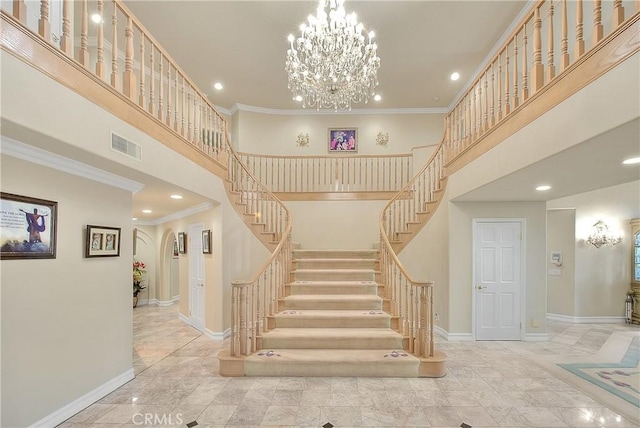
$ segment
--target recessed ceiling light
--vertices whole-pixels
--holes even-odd
[[[451,74],[450,79],[453,81],[455,81],[459,79],[460,78],[460,74],[457,72],[455,72]]]
[[[440,98],[436,96],[437,97],[433,97],[433,101],[439,101],[440,99]]]
[[[374,96],[374,100],[377,101],[381,101],[382,98],[380,94],[377,94]]]
[[[545,191],[551,189],[551,186],[547,185],[543,185],[536,187],[536,190],[539,191]]]
[[[217,82],[214,84],[214,88],[217,90],[219,90],[223,89],[223,85],[219,82]]]
[[[183,196],[178,194],[174,194],[170,195],[170,198],[178,200],[181,199],[183,199]]]
[[[640,157],[633,157],[635,158],[630,158],[623,161],[622,163],[626,165],[636,164],[640,163]]]
[[[94,23],[98,24],[102,22],[102,18],[100,14],[99,13],[95,13],[91,15],[91,19]]]
[[[148,214],[152,213],[152,210],[148,209],[145,209],[141,211],[144,212],[142,213]]]
[[[138,218],[134,217],[133,216],[132,221],[136,221],[137,219]]]

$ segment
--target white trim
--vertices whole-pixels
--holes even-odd
[[[489,62],[497,54],[499,50],[503,48],[506,43],[507,39],[511,36],[513,32],[525,17],[533,8],[536,2],[533,0],[527,0],[520,12],[503,33],[502,35],[487,54],[470,75],[469,79],[465,84],[460,92],[455,96],[453,100],[447,108],[447,113],[453,109],[475,81]]]
[[[178,314],[178,318],[185,323],[191,326],[189,318],[185,315],[179,312]]]
[[[166,307],[171,306],[177,302],[179,301],[179,296],[178,296],[166,301],[161,301],[157,299],[150,299],[148,303],[150,305],[152,305],[162,307]]]
[[[549,341],[549,335],[546,333],[525,333],[523,337],[523,341],[532,342],[545,342]]]
[[[576,317],[564,315],[547,313],[546,316],[548,320],[557,321],[580,324],[625,324],[625,317],[621,316],[606,316],[584,317]]]
[[[521,276],[520,279],[522,286],[520,292],[520,340],[524,340],[525,333],[523,328],[526,324],[526,245],[527,236],[526,233],[526,218],[472,218],[472,279],[471,283],[472,291],[472,337],[476,340],[476,295],[475,290],[476,268],[476,228],[479,223],[520,223],[520,231],[521,235],[520,248],[520,271]]]
[[[474,341],[474,336],[470,333],[449,333],[441,327],[437,326],[434,326],[434,333],[450,342]]]
[[[100,169],[39,148],[2,136],[0,139],[0,153],[60,171],[81,177],[135,193],[143,188],[144,184],[114,174]]]
[[[323,109],[318,111],[313,108],[305,109],[301,108],[295,109],[281,109],[267,108],[236,103],[227,111],[232,115],[239,111],[243,111],[273,115],[311,116],[326,115],[386,115],[409,114],[445,114],[449,112],[449,108],[405,108],[383,109],[364,109],[340,110],[336,111],[332,109]]]
[[[434,327],[434,333],[439,336],[446,339],[448,338],[448,332],[441,327],[440,327],[436,325]]]
[[[143,306],[151,304],[149,299],[139,299],[136,305],[137,306]]]
[[[180,219],[202,212],[206,211],[213,208],[213,204],[210,202],[205,202],[200,204],[199,204],[181,211],[176,212],[166,216],[159,218],[155,220],[143,221],[137,220],[132,223],[135,225],[146,225],[155,226],[163,224],[172,221]]]
[[[135,378],[134,369],[132,368],[108,381],[54,412],[31,425],[29,428],[42,427],[54,427],[58,425],[117,389],[128,382]]]
[[[229,337],[230,337],[231,332],[230,328],[227,329],[223,332],[214,332],[210,330],[207,328],[205,328],[204,334],[213,340],[217,341],[221,341]]]

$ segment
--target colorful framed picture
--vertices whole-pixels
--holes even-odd
[[[103,226],[87,225],[86,231],[85,248],[85,258],[98,257],[116,257],[120,256],[120,236],[121,228]]]
[[[329,153],[356,153],[358,148],[357,141],[357,128],[329,128],[328,133],[328,149]]]
[[[202,233],[202,253],[205,254],[212,254],[211,247],[211,230],[203,230]]]
[[[57,206],[57,202],[0,192],[0,259],[33,259],[56,258]]]
[[[184,232],[179,232],[178,235],[178,250],[179,254],[186,254],[186,233]]]

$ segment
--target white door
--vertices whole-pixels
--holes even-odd
[[[522,285],[521,256],[522,240],[521,231],[522,225],[520,221],[504,222],[477,221],[474,226],[474,278],[475,308],[475,340],[521,340],[521,299]]]
[[[189,225],[187,238],[188,242],[188,248],[187,253],[189,261],[189,291],[190,321],[191,325],[199,330],[204,331],[205,308],[205,292],[204,257],[202,251],[202,238],[203,224]]]

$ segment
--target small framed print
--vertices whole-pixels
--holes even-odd
[[[328,133],[328,149],[329,153],[357,153],[357,128],[329,128]]]
[[[0,197],[0,259],[33,259],[56,258],[57,206],[57,202],[1,192]]]
[[[211,248],[211,230],[203,230],[202,233],[202,253],[205,254],[210,254],[212,253]]]
[[[103,226],[87,225],[86,231],[85,248],[85,257],[89,258],[94,257],[116,257],[120,256],[120,244],[121,228]]]
[[[179,232],[178,235],[178,253],[181,254],[186,254],[186,233],[184,232]]]

